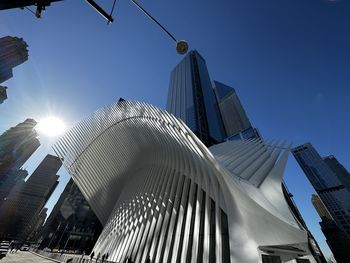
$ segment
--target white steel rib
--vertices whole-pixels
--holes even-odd
[[[152,262],[226,262],[252,263],[261,262],[262,254],[272,254],[281,256],[283,262],[294,262],[296,257],[308,258],[312,262],[316,262],[310,255],[307,244],[307,233],[292,215],[283,196],[281,183],[290,148],[276,142],[263,142],[259,140],[241,141],[230,141],[207,148],[189,129],[183,122],[172,115],[148,104],[130,101],[121,101],[97,111],[88,119],[79,123],[64,135],[54,146],[55,151],[64,161],[64,165],[82,192],[104,226],[103,230],[94,248],[95,254],[109,254],[108,261],[123,262],[130,257],[136,262],[144,262],[148,256]]]

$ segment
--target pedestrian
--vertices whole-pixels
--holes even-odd
[[[93,251],[90,256],[90,261],[92,261],[95,254],[94,251]]]
[[[149,255],[148,255],[146,260],[145,263],[151,263],[151,260]]]
[[[100,257],[100,252],[99,252],[96,259],[96,263],[97,263]]]
[[[105,260],[106,258],[106,262],[107,262],[109,255],[108,251],[106,254]]]
[[[102,255],[102,259],[101,263],[103,263],[105,259],[105,254]]]

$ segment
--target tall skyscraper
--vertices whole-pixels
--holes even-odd
[[[218,103],[219,108],[223,122],[225,130],[226,136],[227,137],[234,135],[242,131],[252,127],[247,115],[236,93],[235,89],[217,81],[213,81],[213,86]]]
[[[9,79],[13,76],[13,68],[25,62],[28,58],[28,46],[25,41],[21,38],[9,36],[0,38],[0,83],[1,83]]]
[[[330,155],[323,158],[323,159],[325,162],[329,167],[337,176],[338,178],[347,189],[349,192],[350,190],[350,175],[346,168],[340,163],[339,162],[333,155]]]
[[[346,233],[339,228],[333,219],[328,210],[318,195],[313,195],[311,200],[322,221],[320,223],[321,229],[325,236],[326,237],[326,241],[338,263],[346,263],[350,262],[350,250],[349,252],[350,244],[350,240]]]
[[[256,128],[253,128],[241,103],[236,93],[235,89],[217,81],[211,82],[205,60],[196,50],[189,52],[186,56],[174,69],[171,74],[170,81],[167,105],[167,111],[182,119],[204,144],[208,146],[221,142],[226,139],[232,140],[241,139],[262,138]]]
[[[224,133],[219,111],[212,85],[204,58],[196,51],[192,49],[174,69],[171,73],[170,81],[167,104],[166,110],[184,121],[187,125],[197,136],[204,144],[208,146],[222,141],[224,137]]]
[[[16,183],[19,180],[24,176],[23,171],[19,170],[23,165],[39,147],[40,143],[36,136],[38,136],[36,131],[34,128],[37,123],[32,119],[26,119],[24,122],[17,125],[4,132],[0,137],[0,205],[1,205],[5,197],[10,193],[11,189]]]
[[[52,249],[57,247],[60,249],[85,251],[86,254],[90,253],[96,241],[102,230],[102,225],[92,210],[90,206],[73,180],[70,179],[44,226],[38,238],[42,248],[48,247]]]
[[[35,219],[42,209],[56,187],[58,183],[59,176],[56,174],[62,165],[61,161],[57,156],[47,155],[44,159],[25,183],[22,188],[17,191],[10,194],[0,209],[1,218],[0,219],[0,235],[23,240],[33,231],[36,225]]]
[[[350,237],[350,192],[340,179],[343,175],[339,174],[333,166],[334,172],[328,164],[318,153],[310,143],[306,143],[297,147],[292,150],[294,156],[297,161],[319,196],[336,223],[340,229]]]
[[[235,89],[217,81],[213,81],[213,89],[214,89],[221,116],[222,121],[225,132],[225,137],[230,140],[239,139],[243,139],[260,138],[260,134],[258,133],[257,129],[253,128],[245,111],[235,90]]]
[[[17,125],[4,132],[0,137],[0,178],[6,174],[14,170],[18,170],[24,164],[40,145],[40,143],[37,138],[38,134],[34,128],[37,123],[34,119],[26,119],[24,122]]]

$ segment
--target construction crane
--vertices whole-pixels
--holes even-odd
[[[184,55],[188,50],[188,45],[186,41],[184,40],[178,40],[158,21],[148,12],[135,0],[130,0],[134,5],[150,19],[158,25],[175,43],[176,45],[176,50],[179,54]],[[114,22],[113,21],[113,19],[112,14],[115,6],[116,0],[114,0],[112,8],[110,13],[109,14],[93,0],[86,0],[92,7],[106,19],[108,23]]]
[[[61,0],[0,0],[0,10],[10,9],[15,8],[25,8],[34,13],[37,18],[40,18],[42,11],[53,2],[63,1]],[[188,45],[186,41],[182,40],[178,40],[158,21],[148,12],[135,0],[129,0],[141,11],[150,19],[154,22],[174,41],[176,45],[176,51],[181,55],[185,54],[188,50]],[[93,8],[106,19],[108,23],[112,23],[114,20],[112,16],[116,2],[116,0],[113,0],[112,10],[108,13],[99,5],[93,0],[86,0],[91,6]],[[36,6],[36,11],[35,13],[28,8],[28,6]]]
[[[10,9],[15,8],[25,8],[28,6],[36,6],[36,10],[35,15],[36,17],[40,18],[41,16],[42,11],[53,2],[63,1],[61,0],[1,0],[0,3],[0,10]]]

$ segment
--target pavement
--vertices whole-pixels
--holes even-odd
[[[4,258],[0,260],[0,263],[44,263],[53,263],[56,261],[49,260],[35,255],[29,252],[25,251],[19,251],[16,253],[8,253]]]

